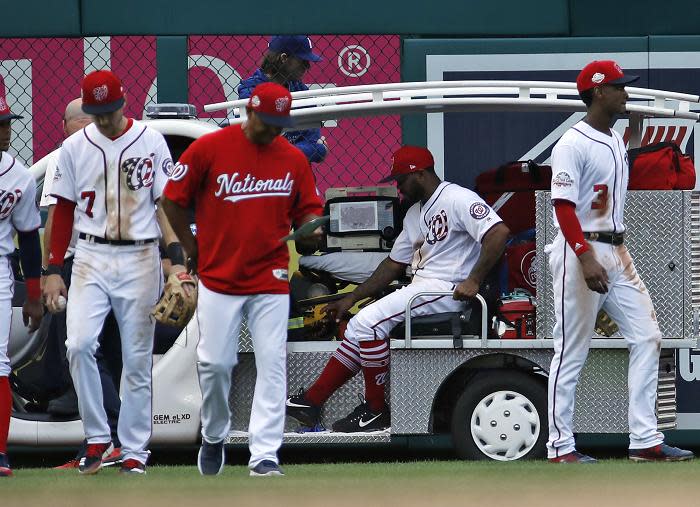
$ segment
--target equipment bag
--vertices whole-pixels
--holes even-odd
[[[486,171],[477,176],[475,190],[498,214],[514,235],[521,232],[535,227],[535,190],[549,190],[551,183],[551,167],[537,164],[531,160],[508,162],[495,169]]]
[[[651,144],[640,148],[631,149],[628,151],[630,171],[628,189],[633,190],[692,190],[695,186],[696,177],[694,162],[691,156],[683,154],[679,146],[671,141]]]
[[[521,291],[534,296],[536,295],[536,264],[535,260],[536,254],[535,229],[533,228],[518,234],[510,238],[506,244],[503,261],[501,265],[500,276],[500,291],[501,295],[508,294],[517,291]]]

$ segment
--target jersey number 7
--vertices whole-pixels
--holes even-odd
[[[593,190],[596,195],[591,204],[591,209],[604,209],[606,205],[607,201],[608,190],[608,186],[604,184],[597,184],[593,186]]]
[[[81,199],[87,199],[87,204],[86,208],[85,213],[89,218],[93,218],[93,213],[92,211],[95,199],[95,191],[84,191],[80,194]]]

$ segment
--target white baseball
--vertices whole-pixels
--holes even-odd
[[[67,303],[66,299],[63,295],[59,295],[55,306],[54,313],[59,313],[65,311]]]

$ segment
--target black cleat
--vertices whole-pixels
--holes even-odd
[[[386,404],[384,408],[381,412],[373,412],[365,401],[353,410],[348,416],[333,423],[332,428],[334,432],[352,433],[363,432],[371,432],[384,430],[390,427],[390,413]]]
[[[304,426],[313,427],[320,423],[320,419],[321,407],[312,404],[305,399],[305,390],[300,388],[297,394],[288,398],[286,401],[286,414],[297,420]]]

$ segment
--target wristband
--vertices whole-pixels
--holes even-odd
[[[56,264],[49,264],[49,265],[46,270],[47,277],[49,275],[62,275],[62,267]]]
[[[172,264],[177,265],[184,265],[184,257],[182,248],[180,242],[173,242],[168,244],[166,250],[167,256],[170,260]]]

